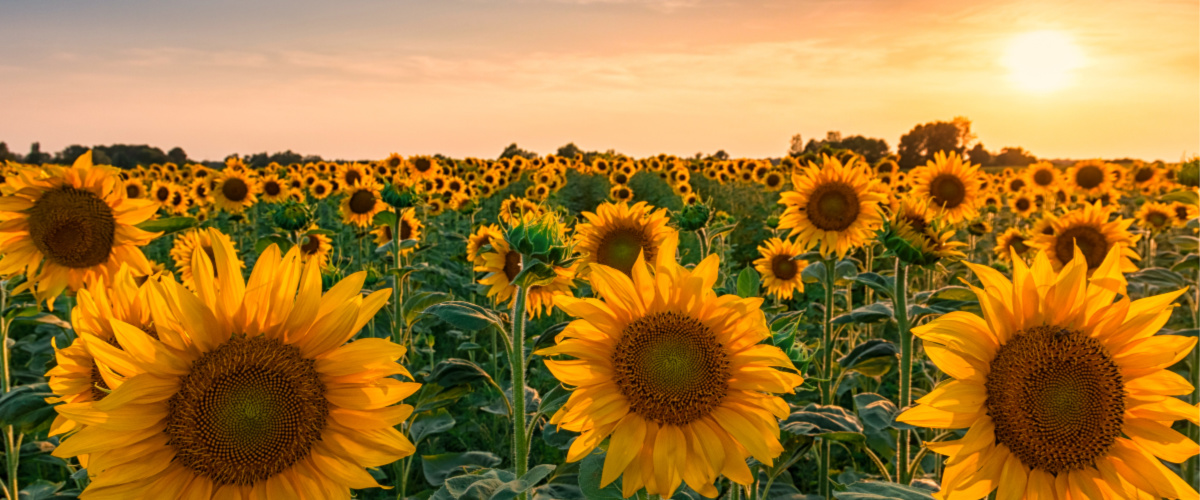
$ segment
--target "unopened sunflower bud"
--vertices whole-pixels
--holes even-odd
[[[273,213],[273,220],[276,226],[287,231],[297,231],[309,227],[313,218],[312,209],[306,204],[300,203],[293,200],[287,200],[281,204],[279,208]]]

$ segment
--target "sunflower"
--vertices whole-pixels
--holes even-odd
[[[340,184],[346,186],[351,186],[363,180],[370,175],[366,170],[365,166],[357,163],[347,163],[339,166],[335,175]]]
[[[493,237],[500,238],[504,238],[504,231],[497,225],[492,224],[488,225],[482,225],[475,230],[467,239],[467,261],[477,266],[482,265],[481,252],[490,244]]]
[[[131,199],[138,199],[145,198],[148,194],[146,190],[145,185],[140,178],[131,178],[123,183],[126,194],[126,198]]]
[[[187,192],[180,189],[173,193],[167,205],[167,207],[172,214],[177,215],[185,214],[190,206],[194,203],[191,199]]]
[[[1174,223],[1181,227],[1186,226],[1189,221],[1200,216],[1200,208],[1195,204],[1180,202],[1174,202],[1170,205],[1173,216]]]
[[[504,224],[511,225],[528,214],[540,215],[543,211],[541,207],[535,202],[515,196],[511,196],[502,202],[499,208],[499,218]]]
[[[1142,190],[1152,188],[1162,180],[1161,170],[1154,164],[1141,164],[1134,167],[1132,174],[1129,177],[1132,182],[1134,188]]]
[[[870,240],[883,221],[878,208],[886,198],[875,189],[876,181],[872,179],[869,170],[858,163],[844,164],[833,158],[822,154],[822,167],[811,163],[798,174],[792,174],[793,190],[782,193],[779,203],[786,206],[778,227],[792,230],[789,237],[798,235],[797,242],[807,250],[821,242],[820,249],[823,256],[836,255],[842,258],[852,248],[860,246]]]
[[[1112,248],[1121,248],[1120,272],[1136,272],[1136,266],[1131,260],[1139,258],[1133,246],[1140,237],[1127,231],[1134,219],[1117,218],[1109,222],[1115,207],[1095,203],[1070,212],[1052,222],[1053,235],[1035,234],[1030,246],[1045,251],[1055,270],[1059,270],[1074,257],[1074,248],[1078,247],[1087,261],[1089,273],[1097,270]]]
[[[1016,228],[1010,227],[1002,234],[997,236],[996,243],[994,250],[997,256],[1002,260],[1009,260],[1014,254],[1023,259],[1028,253],[1031,247],[1028,245],[1030,238],[1025,235]]]
[[[196,202],[202,205],[208,205],[211,201],[210,190],[207,182],[203,180],[195,180],[190,189],[189,188],[189,193],[192,199],[196,200]]]
[[[757,248],[761,257],[752,263],[762,277],[762,286],[767,289],[767,292],[785,300],[790,300],[794,292],[804,292],[804,285],[802,279],[802,273],[809,263],[804,260],[799,260],[795,258],[805,252],[797,243],[777,238],[772,238]]]
[[[168,205],[172,195],[177,189],[174,185],[168,182],[160,181],[154,181],[148,193],[150,199],[154,201],[159,206],[166,206]]]
[[[1185,289],[1132,302],[1127,296],[1114,301],[1127,284],[1118,264],[1124,259],[1121,248],[1111,247],[1098,271],[1089,274],[1085,254],[1076,249],[1076,255],[1056,273],[1046,252],[1039,253],[1031,267],[1014,259],[1012,282],[990,267],[967,263],[983,283],[983,288],[972,287],[986,316],[954,311],[913,330],[936,365],[953,378],[938,385],[896,420],[912,425],[951,429],[970,428],[961,440],[926,443],[930,450],[950,457],[941,483],[940,498],[981,498],[998,487],[997,498],[1196,498],[1198,493],[1162,464],[1159,459],[1179,463],[1196,454],[1200,448],[1170,426],[1181,417],[1198,423],[1197,408],[1172,396],[1191,393],[1193,385],[1167,368],[1189,354],[1197,339],[1156,333],[1171,315],[1172,303]]]
[[[314,224],[303,236],[302,242],[299,246],[301,258],[305,262],[315,261],[319,269],[324,269],[328,266],[332,244],[332,240],[329,236],[319,233],[313,231],[320,229]]]
[[[345,198],[341,201],[341,210],[344,224],[365,227],[371,225],[374,215],[386,208],[386,204],[380,200],[380,186],[373,178],[368,177],[351,186],[347,186]]]
[[[429,156],[415,156],[410,158],[407,164],[409,176],[416,180],[420,180],[437,177],[440,173],[440,167],[437,159]]]
[[[1072,187],[1077,193],[1091,197],[1110,191],[1113,187],[1112,180],[1112,172],[1118,166],[1099,160],[1086,160],[1078,162],[1068,170],[1065,177],[1067,185]]]
[[[261,197],[264,202],[272,203],[282,201],[287,198],[287,184],[276,175],[272,174],[262,178],[260,182],[261,193]]]
[[[212,191],[215,207],[233,214],[239,214],[248,207],[254,204],[257,199],[256,195],[258,188],[257,182],[243,170],[234,168],[227,168],[217,179],[217,185]]]
[[[965,220],[970,220],[977,217],[982,192],[979,186],[979,167],[963,160],[958,154],[952,152],[948,155],[939,151],[926,166],[915,169],[913,175],[915,179],[912,194],[918,198],[929,200],[931,208],[939,212],[946,223],[953,225]]]
[[[1027,167],[1023,176],[1028,186],[1032,189],[1042,192],[1049,192],[1054,190],[1057,185],[1059,177],[1059,173],[1052,163],[1041,161]]]
[[[522,255],[511,248],[501,233],[490,238],[491,250],[483,253],[477,257],[474,271],[488,273],[477,282],[488,287],[487,296],[492,298],[494,303],[498,304],[515,300],[516,287],[511,284],[513,280],[522,269]],[[558,295],[570,295],[576,274],[577,264],[569,267],[555,267],[556,277],[550,284],[530,287],[526,297],[526,313],[535,318],[544,313],[548,314],[554,308],[554,297]]]
[[[216,267],[215,248],[218,244],[227,246],[233,250],[231,256],[235,261],[238,274],[245,265],[237,256],[236,248],[229,236],[214,228],[189,230],[176,237],[171,250],[170,255],[175,264],[175,269],[181,279],[182,284],[191,290],[195,290],[193,266],[197,263],[191,259],[197,249],[199,249],[209,256],[210,261],[213,265],[212,273],[219,276],[219,271]]]
[[[416,210],[413,208],[402,209],[399,216],[400,236],[400,241],[411,240],[420,240],[424,226],[416,216]],[[384,245],[392,240],[392,226],[384,224],[375,228],[372,232],[375,236],[374,243],[377,245]],[[413,247],[401,249],[400,252],[401,256],[407,255],[415,250],[419,246],[415,245]]]
[[[327,198],[334,190],[330,182],[325,180],[316,180],[309,188],[309,192],[313,198],[319,200]]]
[[[123,266],[113,276],[111,282],[99,277],[78,293],[78,305],[71,312],[71,323],[76,332],[83,333],[106,344],[105,349],[121,349],[108,319],[117,319],[137,327],[152,336],[157,336],[150,313],[150,305],[146,297],[147,284],[139,287],[128,266]],[[55,396],[46,399],[48,403],[87,403],[103,400],[112,389],[120,386],[125,377],[108,367],[97,364],[87,340],[78,336],[65,349],[55,346],[56,366],[46,372],[49,386]],[[82,424],[59,414],[51,426],[50,435],[69,434],[82,429]]]
[[[1021,219],[1026,218],[1033,214],[1038,208],[1033,196],[1027,191],[1023,191],[1009,198],[1008,205],[1014,215]]]
[[[1141,227],[1149,231],[1154,234],[1160,233],[1174,225],[1176,215],[1174,209],[1169,204],[1158,202],[1146,202],[1136,211],[1135,218]]]
[[[53,309],[53,299],[65,289],[79,290],[87,280],[110,277],[125,263],[140,277],[150,274],[152,266],[140,249],[160,234],[140,230],[135,226],[152,218],[157,208],[153,201],[127,198],[124,187],[114,168],[93,166],[90,150],[78,158],[72,167],[52,166],[23,168],[17,176],[7,178],[7,185],[14,190],[12,195],[0,196],[0,245],[4,252],[0,260],[0,276],[5,277],[20,273],[29,279],[17,289],[16,293],[32,288],[37,301],[48,300],[48,306]]]
[[[1039,235],[1052,236],[1055,234],[1054,224],[1058,221],[1058,217],[1051,213],[1046,212],[1031,226],[1030,232],[1034,238]]]
[[[644,253],[647,258],[654,259],[664,240],[677,232],[667,225],[668,221],[665,208],[656,209],[645,202],[639,202],[632,205],[623,202],[614,204],[606,202],[597,207],[596,212],[583,212],[582,216],[588,222],[576,224],[576,249],[580,255],[580,263],[584,265],[599,264],[611,267],[629,274],[639,255]]]
[[[206,253],[195,250],[198,291],[194,294],[170,280],[150,285],[156,340],[137,326],[113,317],[109,320],[126,356],[102,349],[95,352],[98,363],[116,368],[127,364],[136,372],[104,399],[94,404],[65,404],[54,407],[60,414],[87,425],[54,450],[59,458],[89,454],[89,484],[84,495],[93,498],[349,498],[351,488],[379,487],[365,468],[381,466],[412,454],[415,447],[394,427],[412,414],[412,406],[395,404],[421,387],[390,376],[410,374],[396,361],[406,349],[383,339],[369,338],[347,343],[387,302],[390,289],[360,295],[366,272],[353,274],[322,295],[320,270],[313,264],[303,265],[296,248],[281,257],[277,247],[271,246],[259,257],[248,284],[238,272],[231,247],[219,243],[215,249],[219,276],[213,276]],[[89,343],[98,338],[84,333]]]
[[[745,460],[749,455],[769,467],[782,451],[777,420],[789,415],[788,403],[771,393],[790,393],[803,382],[799,375],[774,368],[794,366],[781,349],[761,342],[771,336],[758,297],[717,296],[712,288],[718,277],[719,260],[715,253],[690,270],[675,262],[678,239],[674,234],[662,243],[653,269],[640,257],[629,275],[605,265],[595,266],[588,279],[599,298],[578,299],[565,294],[555,299],[558,306],[577,319],[556,337],[557,345],[534,352],[541,356],[570,355],[572,360],[547,359],[544,364],[561,383],[576,388],[550,421],[560,428],[582,433],[568,449],[567,461],[577,462],[610,437],[601,479],[603,486],[622,476],[623,497],[643,489],[669,499],[683,482],[710,499],[719,494],[713,483],[721,474],[744,486],[754,481]]]

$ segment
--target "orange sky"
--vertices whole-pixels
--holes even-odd
[[[543,155],[572,140],[585,149],[613,149],[638,156],[664,152],[685,155],[724,149],[734,156],[765,157],[785,154],[791,134],[822,138],[827,130],[884,138],[892,147],[915,123],[968,116],[985,147],[1022,146],[1043,158],[1134,157],[1172,161],[1200,151],[1200,7],[1197,2],[1082,2],[583,0],[453,0],[399,5],[388,1],[316,2],[254,2],[223,0],[181,6],[144,0],[103,2],[8,2],[0,4],[5,36],[0,48],[0,140],[21,153],[37,140],[46,152],[71,144],[148,143],[165,149],[181,145],[196,160],[285,149],[332,158],[377,159],[391,153],[494,157],[511,141]],[[1063,90],[1037,95],[1014,86],[1001,57],[1013,36],[1034,30],[1058,30],[1072,39],[1087,59]]]

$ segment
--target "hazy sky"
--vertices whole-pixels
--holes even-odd
[[[585,149],[615,149],[638,157],[663,152],[685,155],[724,149],[734,156],[763,157],[784,155],[792,134],[822,138],[827,130],[884,138],[892,147],[916,123],[967,116],[987,149],[1021,145],[1041,158],[1134,157],[1172,161],[1200,151],[1200,8],[1197,1],[1081,2],[720,0],[475,0],[207,1],[203,2],[0,0],[0,139],[22,153],[36,140],[46,152],[71,144],[146,143],[167,149],[179,145],[197,160],[283,149],[338,158],[381,158],[390,153],[494,157],[511,141],[543,155],[572,140]],[[1084,56],[1065,89],[1037,94],[1016,86],[1002,58],[1015,35],[1052,29],[1070,38]]]

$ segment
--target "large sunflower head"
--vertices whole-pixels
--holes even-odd
[[[32,288],[38,301],[48,300],[48,307],[53,307],[52,299],[67,289],[77,291],[89,280],[111,277],[124,263],[141,277],[151,273],[151,265],[140,249],[160,234],[142,231],[135,226],[154,216],[157,205],[149,200],[128,198],[115,169],[108,167],[94,167],[89,152],[78,158],[72,167],[51,166],[21,169],[18,175],[7,178],[7,185],[13,189],[13,194],[0,197],[0,243],[4,253],[0,260],[0,276],[5,277],[20,273],[29,279],[17,292]]]
[[[1078,162],[1066,171],[1065,183],[1072,188],[1079,194],[1091,197],[1110,191],[1113,187],[1113,171],[1120,167],[1100,160],[1087,160]]]
[[[1175,212],[1169,204],[1158,202],[1146,202],[1137,211],[1135,215],[1138,225],[1154,234],[1160,233],[1172,227],[1175,223]]]
[[[219,209],[235,214],[239,214],[257,201],[258,184],[256,179],[243,169],[235,168],[226,168],[216,180],[217,184],[212,191],[215,206]]]
[[[667,225],[668,221],[665,208],[656,209],[645,202],[639,202],[634,204],[606,202],[597,207],[596,212],[582,212],[587,222],[576,225],[576,248],[584,265],[597,264],[608,266],[629,274],[639,255],[644,253],[647,258],[654,259],[664,239],[677,232]]]
[[[1124,259],[1121,248],[1111,247],[1096,272],[1089,273],[1085,254],[1079,251],[1056,273],[1047,252],[1039,253],[1031,267],[1014,258],[1012,281],[987,266],[968,264],[982,282],[982,288],[973,287],[985,316],[955,311],[912,330],[934,363],[950,376],[896,419],[914,426],[968,430],[960,440],[926,443],[932,451],[949,456],[941,485],[940,498],[981,498],[997,488],[997,498],[1197,498],[1197,492],[1158,460],[1180,463],[1200,451],[1197,445],[1170,427],[1177,419],[1200,420],[1195,407],[1174,397],[1192,392],[1192,383],[1166,369],[1190,353],[1197,339],[1157,333],[1171,315],[1172,304],[1185,290],[1133,301],[1119,294],[1126,284],[1119,262]]]
[[[195,290],[194,272],[193,267],[199,262],[194,262],[192,258],[197,250],[201,250],[209,257],[209,261],[212,265],[212,273],[219,276],[220,272],[216,266],[215,248],[220,245],[225,245],[234,250],[230,257],[236,262],[237,271],[240,275],[244,263],[237,257],[236,248],[229,236],[214,228],[206,228],[187,231],[177,235],[170,251],[170,255],[175,264],[175,269],[179,274],[183,285],[190,289]]]
[[[1134,272],[1137,266],[1131,261],[1138,258],[1134,245],[1140,237],[1130,233],[1128,229],[1134,220],[1117,217],[1109,222],[1115,208],[1095,203],[1081,207],[1058,218],[1052,222],[1053,234],[1036,233],[1029,245],[1044,250],[1055,270],[1060,269],[1076,255],[1075,248],[1079,248],[1080,252],[1086,259],[1088,272],[1096,271],[1113,248],[1119,248],[1122,256],[1119,262],[1121,272]]]
[[[791,299],[795,291],[803,293],[804,287],[802,274],[807,265],[808,261],[796,259],[805,251],[800,245],[793,241],[784,240],[779,238],[771,238],[763,245],[758,247],[760,258],[752,262],[762,279],[762,285],[768,293],[785,300]]]
[[[102,400],[93,404],[65,404],[54,407],[62,415],[88,425],[65,440],[53,453],[61,458],[90,453],[88,494],[118,498],[349,498],[350,489],[379,486],[366,469],[384,465],[414,453],[414,446],[395,428],[413,412],[411,406],[395,404],[417,390],[421,385],[396,379],[394,375],[411,376],[397,361],[406,349],[383,339],[369,338],[348,343],[388,300],[390,289],[361,294],[366,272],[354,273],[322,295],[321,274],[314,262],[302,266],[298,247],[283,255],[273,245],[259,257],[247,283],[238,272],[231,247],[219,243],[214,250],[220,272],[213,276],[206,252],[196,249],[197,289],[194,293],[169,280],[151,285],[152,316],[159,339],[120,319],[109,319],[124,356],[105,350],[95,351],[97,362],[116,370],[138,371]],[[81,333],[90,344],[97,337]]]
[[[380,186],[373,177],[367,177],[362,180],[345,188],[345,195],[341,203],[341,211],[344,223],[360,227],[367,227],[373,222],[374,215],[388,207],[380,198]]]
[[[578,299],[565,294],[556,298],[556,305],[577,319],[555,338],[558,345],[535,352],[544,356],[566,355],[577,359],[546,359],[546,366],[560,382],[576,389],[550,422],[580,434],[568,451],[567,461],[579,461],[608,438],[610,442],[600,484],[605,485],[622,476],[624,497],[642,489],[668,499],[683,482],[709,498],[718,495],[713,483],[721,474],[740,484],[750,484],[754,478],[744,459],[751,456],[769,467],[783,449],[778,440],[778,421],[790,413],[787,404],[773,393],[790,393],[803,382],[801,376],[775,367],[792,368],[792,363],[779,347],[759,343],[771,336],[758,298],[718,297],[712,289],[718,277],[719,260],[715,253],[690,270],[675,262],[678,238],[672,235],[663,242],[653,268],[639,258],[629,275],[608,266],[595,265],[588,277],[598,298]]]
[[[982,192],[979,179],[979,166],[966,162],[956,153],[938,152],[926,166],[915,169],[913,173],[914,181],[912,195],[920,199],[929,200],[930,207],[941,214],[946,223],[953,225],[965,220],[977,218]]]
[[[854,161],[845,165],[835,158],[823,155],[821,167],[811,163],[800,174],[793,174],[793,191],[783,192],[779,202],[786,207],[779,224],[780,229],[791,229],[790,236],[797,236],[796,242],[807,250],[818,244],[822,255],[845,256],[851,249],[862,245],[871,238],[883,221],[878,210],[886,198],[874,187],[877,183],[866,166]]]

